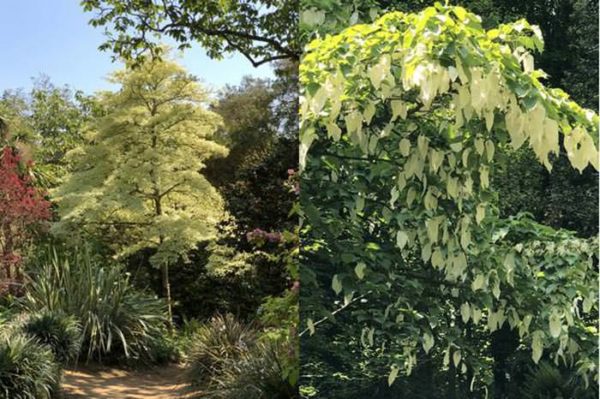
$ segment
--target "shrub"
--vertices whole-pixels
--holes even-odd
[[[176,339],[169,335],[161,335],[149,344],[149,356],[152,363],[159,364],[164,364],[178,362],[181,360],[182,356],[180,348]]]
[[[213,317],[209,323],[196,328],[192,340],[188,378],[192,387],[203,389],[200,397],[208,399],[285,399],[297,397],[295,389],[289,384],[285,376],[283,357],[288,355],[284,345],[267,340],[263,342],[258,337],[258,332],[253,324],[242,324],[231,315]]]
[[[223,316],[218,315],[212,318],[210,322],[198,328],[194,336],[190,356],[190,366],[188,372],[188,378],[192,386],[196,387],[211,388],[209,387],[219,388],[218,378],[231,363],[240,359],[248,353],[254,345],[256,340],[256,331],[253,326],[241,323],[231,314]]]
[[[22,303],[26,309],[33,312],[44,311],[59,312],[76,317],[80,321],[82,332],[82,354],[86,359],[113,360],[123,358],[148,361],[152,360],[151,347],[166,333],[165,326],[166,320],[164,303],[160,300],[135,289],[120,265],[112,264],[104,266],[98,258],[93,256],[88,249],[77,251],[59,253],[54,249],[50,249],[40,258],[37,268],[31,272],[33,277],[29,283]]]
[[[283,347],[271,342],[258,342],[253,350],[243,353],[240,359],[229,359],[224,366],[222,373],[214,378],[213,385],[218,388],[205,392],[203,397],[209,399],[243,399],[247,398],[262,399],[288,399],[298,397],[297,389],[291,385],[285,376],[283,357],[287,355]]]
[[[24,332],[36,338],[41,343],[49,346],[58,362],[64,365],[77,359],[80,350],[82,337],[81,333],[81,329],[76,318],[72,316],[68,316],[60,312],[43,311],[32,315],[25,321],[22,328]]]
[[[58,386],[60,371],[59,366],[55,363],[53,354],[50,348],[37,342],[34,338],[23,334],[15,334],[11,333],[0,336],[0,399],[46,399],[52,397]]]
[[[573,369],[562,369],[548,362],[542,361],[539,366],[527,374],[520,395],[523,399],[544,399],[567,398],[589,399],[598,398],[598,390],[596,384],[590,383],[587,388],[582,380]]]
[[[177,331],[177,343],[183,360],[189,361],[192,352],[197,340],[195,339],[197,332],[201,329],[205,327],[205,323],[195,318],[188,319],[184,318],[181,326]]]

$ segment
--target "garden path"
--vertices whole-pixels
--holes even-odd
[[[145,399],[149,398],[156,399],[175,399],[192,398],[183,381],[183,368],[177,364],[140,371],[130,371],[97,366],[86,366],[65,371],[62,386],[64,399]]]

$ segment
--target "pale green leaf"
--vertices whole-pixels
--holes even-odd
[[[423,348],[426,353],[429,353],[434,344],[434,337],[430,334],[426,332],[423,336]]]
[[[397,378],[399,373],[399,369],[396,365],[392,366],[391,370],[388,376],[388,386],[391,386]]]
[[[360,281],[361,280],[364,278],[364,273],[366,269],[366,265],[364,262],[360,262],[356,265],[355,269],[355,273]]]
[[[407,233],[403,231],[398,231],[397,235],[396,236],[396,243],[398,247],[402,250],[405,247],[409,240],[409,237]]]
[[[331,286],[333,290],[336,294],[340,294],[342,290],[343,287],[342,286],[341,280],[340,280],[338,275],[337,274],[333,276]]]

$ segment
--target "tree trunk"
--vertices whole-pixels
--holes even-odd
[[[167,328],[171,333],[173,330],[173,325],[172,302],[169,277],[169,265],[166,263],[161,264],[163,296],[167,303]],[[153,197],[155,216],[160,217],[162,214],[162,202],[161,204],[162,197],[154,169],[150,169],[150,173],[154,186],[154,195]],[[153,128],[152,135],[151,148],[156,149],[158,142],[158,138],[155,130]],[[165,238],[161,235],[159,238],[159,246],[156,250],[160,250]],[[156,105],[154,105],[150,111],[151,116],[156,115]]]
[[[165,298],[167,305],[167,315],[168,319],[167,322],[167,326],[170,332],[174,331],[173,330],[172,302],[169,277],[169,267],[168,263],[164,263],[161,265],[162,279],[163,297]],[[157,188],[155,188],[155,198],[154,196],[155,214],[157,216],[162,216],[162,209],[161,198]],[[163,244],[164,240],[162,234],[159,238],[159,246],[158,250],[160,250],[160,246]],[[153,147],[155,146],[155,142],[156,138],[154,136],[153,141]]]
[[[167,304],[167,309],[168,315],[167,326],[170,332],[173,330],[172,300],[170,288],[169,275],[169,267],[166,263],[161,266],[162,273],[162,277],[163,295],[166,300]]]

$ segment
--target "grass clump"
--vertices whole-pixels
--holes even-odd
[[[39,343],[35,338],[24,334],[11,332],[0,334],[0,399],[50,399],[57,390],[60,377],[60,368],[56,362],[50,347]]]
[[[153,362],[153,350],[166,334],[166,313],[163,301],[135,288],[130,281],[122,266],[117,264],[105,264],[88,250],[59,252],[51,247],[38,261],[38,265],[31,273],[32,277],[22,302],[25,309],[30,312],[57,312],[74,317],[80,323],[82,336],[81,356],[87,360],[110,361],[119,360]]]

